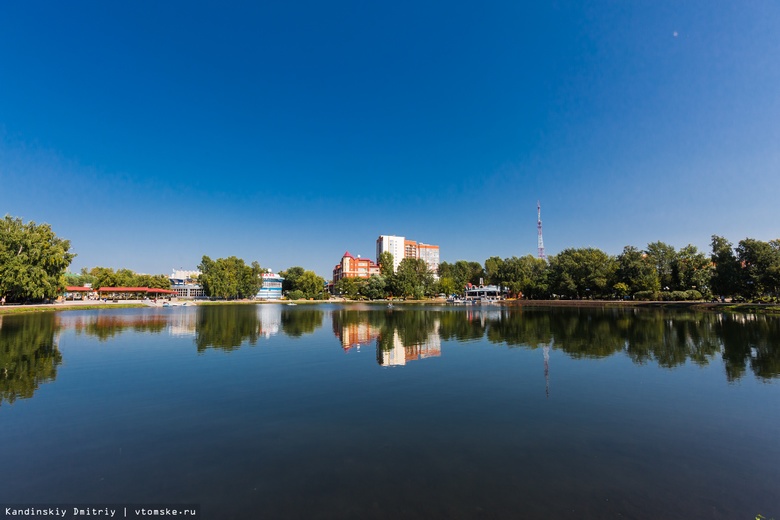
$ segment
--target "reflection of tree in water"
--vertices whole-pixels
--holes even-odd
[[[145,314],[123,316],[102,314],[104,315],[78,317],[74,320],[62,323],[68,323],[77,333],[95,337],[100,341],[106,341],[128,330],[132,330],[136,332],[161,333],[165,330],[168,324],[167,317],[156,314],[143,315]]]
[[[215,305],[213,306],[199,306],[197,312],[195,342],[199,353],[209,348],[220,349],[226,351],[232,351],[247,343],[255,345],[260,335],[260,320],[258,319],[256,305]]]
[[[489,322],[489,327],[486,332],[488,340],[492,343],[504,343],[511,347],[516,347],[520,346],[534,348],[543,344],[549,344],[553,334],[552,317],[551,313],[526,313],[519,311],[503,313],[499,319],[494,319]]]
[[[57,367],[62,363],[62,356],[54,342],[54,335],[57,329],[54,313],[49,312],[22,316],[0,317],[0,405],[4,401],[12,403],[18,398],[30,398],[41,383],[52,381],[57,377]]]
[[[310,334],[322,326],[324,314],[323,310],[313,309],[297,309],[295,310],[283,310],[281,314],[281,324],[283,332],[290,337],[300,337],[306,334]]]
[[[718,316],[716,327],[724,347],[723,355],[728,381],[738,380],[744,373],[748,363],[756,376],[762,379],[770,379],[780,376],[780,318],[775,316],[755,315],[734,315],[727,314]]]
[[[593,313],[579,309],[533,309],[505,313],[498,319],[491,320],[488,324],[487,337],[493,343],[505,343],[511,347],[520,346],[535,348],[554,342],[554,347],[565,352],[575,358],[604,358],[622,350],[624,345],[623,341],[616,333],[615,315],[611,312]]]
[[[484,336],[486,328],[486,323],[479,311],[456,309],[458,310],[447,310],[440,312],[439,316],[440,322],[439,334],[443,340],[448,340],[455,339],[459,341],[464,341],[480,339]]]
[[[635,364],[654,362],[663,367],[672,368],[690,361],[699,365],[706,365],[722,352],[729,380],[737,379],[744,374],[748,362],[756,376],[766,379],[780,376],[780,319],[772,316],[734,315],[642,309],[584,309],[536,308],[521,310],[514,309],[488,321],[486,334],[489,341],[508,345],[535,348],[553,339],[554,348],[562,351],[575,358],[600,358],[624,351]]]
[[[713,326],[716,315],[704,313],[666,312],[657,310],[653,311],[636,312],[620,334],[626,339],[626,353],[635,363],[642,364],[649,361],[655,361],[660,367],[671,368],[684,364],[688,360],[702,366],[707,365],[720,351],[721,345]]]
[[[397,332],[400,341],[403,346],[412,346],[424,344],[428,341],[430,336],[435,332],[440,318],[438,314],[422,310],[414,310],[410,309],[390,312],[385,315],[386,320],[379,338],[392,338],[394,330]]]

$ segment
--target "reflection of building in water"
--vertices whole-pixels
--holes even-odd
[[[281,305],[273,304],[264,304],[258,306],[259,331],[266,339],[279,333],[281,325],[281,317],[282,309]]]
[[[505,310],[500,309],[472,308],[466,311],[466,320],[469,322],[473,322],[478,321],[482,327],[485,327],[488,321],[498,321],[502,320],[505,314]]]
[[[441,338],[439,332],[440,321],[434,321],[434,330],[429,334],[424,342],[408,345],[404,345],[398,329],[394,329],[391,346],[390,350],[382,349],[381,343],[377,340],[377,360],[381,365],[388,366],[395,366],[404,365],[408,362],[433,357],[441,357]]]
[[[373,326],[368,322],[339,324],[335,319],[333,323],[334,334],[338,337],[345,352],[354,347],[367,346],[379,337],[380,330],[377,326]]]
[[[196,329],[197,316],[196,312],[188,311],[186,312],[175,312],[168,315],[169,325],[168,331],[171,336],[178,337],[195,337]]]
[[[373,341],[379,337],[380,327],[375,324],[372,325],[368,318],[355,320],[347,318],[348,314],[335,313],[332,320],[333,328],[333,333],[341,342],[341,346],[345,352],[354,347],[367,347]]]

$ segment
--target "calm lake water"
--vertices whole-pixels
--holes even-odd
[[[0,503],[200,503],[203,518],[679,518],[754,519],[757,514],[780,519],[780,317],[652,310],[475,308],[354,306],[227,306],[81,311],[0,317]]]

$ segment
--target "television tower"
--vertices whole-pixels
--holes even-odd
[[[541,259],[546,259],[546,256],[544,248],[542,230],[541,212],[540,205],[539,201],[537,201],[537,206],[538,218],[537,222],[538,234],[538,257]]]

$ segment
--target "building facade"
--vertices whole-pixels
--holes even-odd
[[[400,263],[403,258],[422,259],[434,275],[438,277],[438,271],[440,259],[439,246],[427,244],[406,239],[405,237],[389,235],[382,235],[377,239],[376,248],[377,262],[382,252],[389,251],[393,256],[394,262],[393,269],[395,273]]]
[[[333,282],[334,286],[340,279],[351,277],[368,278],[373,275],[380,275],[380,269],[378,265],[370,259],[362,258],[358,255],[356,258],[347,251],[343,255],[341,262],[334,267],[333,274]]]
[[[171,284],[171,288],[179,298],[201,298],[205,297],[205,292],[201,285],[197,282],[197,278],[201,275],[200,271],[194,270],[175,270],[175,268],[169,278]]]
[[[376,258],[378,263],[380,255],[384,252],[390,252],[393,256],[393,271],[396,272],[399,265],[405,254],[405,238],[403,237],[390,235],[380,235],[376,242]]]
[[[284,278],[276,274],[270,269],[268,271],[262,274],[263,283],[256,297],[261,300],[277,300],[282,298],[282,286]]]

